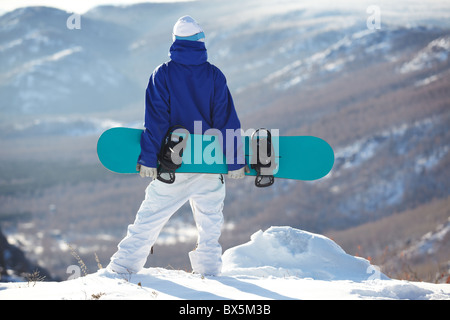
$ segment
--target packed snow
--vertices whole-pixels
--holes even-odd
[[[349,255],[332,240],[324,236],[288,227],[272,227],[267,230],[254,233],[249,242],[226,250],[223,255],[223,273],[219,276],[205,276],[180,270],[172,270],[161,268],[147,268],[136,274],[114,274],[103,268],[95,273],[60,282],[13,282],[0,284],[0,300],[15,299],[34,299],[109,300],[137,299],[160,300],[260,300],[273,299],[277,300],[312,299],[450,299],[450,284],[437,284],[389,279],[367,260]]]

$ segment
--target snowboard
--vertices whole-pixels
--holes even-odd
[[[334,151],[326,141],[314,136],[278,136],[272,138],[272,144],[275,155],[274,159],[276,164],[273,168],[272,174],[276,178],[280,178],[309,181],[319,179],[327,175],[332,168],[334,161]],[[116,127],[107,130],[99,137],[97,145],[98,158],[104,167],[113,172],[128,174],[137,173],[136,166],[141,149],[140,142],[143,129]],[[182,173],[211,173],[228,174],[227,166],[220,142],[215,136],[188,134],[182,157],[182,165],[175,171]],[[242,136],[246,163],[250,165],[254,159],[254,148],[252,148],[251,136]],[[254,169],[245,175],[256,176],[258,172]]]

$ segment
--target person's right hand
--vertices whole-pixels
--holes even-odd
[[[247,165],[245,165],[245,166],[239,169],[231,171],[228,172],[228,177],[232,179],[241,179],[245,177],[245,173],[249,173],[250,171]]]

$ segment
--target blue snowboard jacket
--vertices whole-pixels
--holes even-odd
[[[170,61],[158,66],[150,77],[146,92],[145,129],[141,138],[141,153],[137,162],[148,167],[157,167],[157,159],[164,138],[169,128],[173,126],[180,125],[187,129],[190,133],[194,133],[194,121],[201,121],[203,133],[210,128],[218,129],[222,132],[224,140],[223,147],[226,155],[226,128],[235,130],[241,128],[231,95],[228,88],[225,77],[219,69],[207,61],[207,52],[204,42],[181,40],[174,40],[169,52]],[[244,166],[236,151],[237,144],[235,140],[234,161],[227,161],[229,170],[236,170]]]

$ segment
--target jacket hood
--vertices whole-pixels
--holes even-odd
[[[173,43],[169,51],[169,55],[170,59],[178,63],[186,65],[199,65],[205,63],[207,60],[207,51],[204,42],[196,41],[180,40],[176,39]]]

